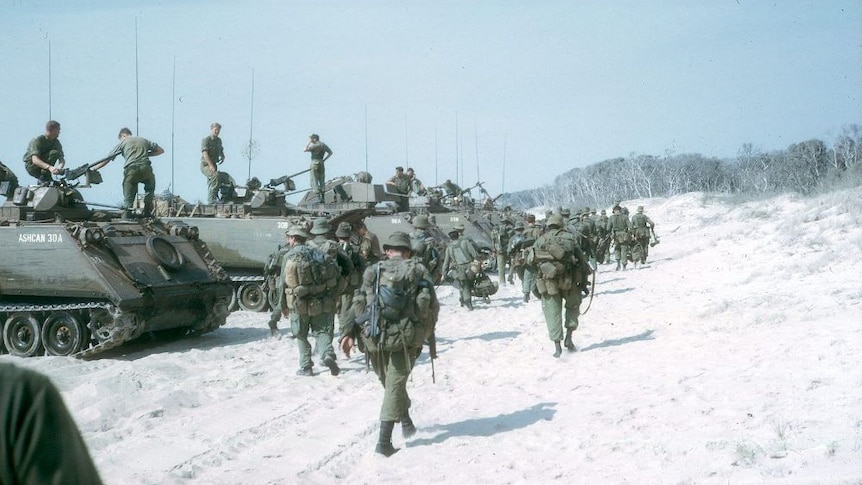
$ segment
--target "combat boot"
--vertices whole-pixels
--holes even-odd
[[[304,367],[297,370],[296,375],[299,376],[314,376],[314,374],[311,367]]]
[[[395,422],[393,421],[380,421],[380,427],[379,438],[375,450],[376,453],[381,454],[388,457],[396,453],[398,449],[393,447],[391,441],[391,437]]]
[[[560,357],[562,353],[562,349],[560,341],[554,341],[555,347],[555,352],[552,357],[558,358]]]
[[[565,341],[564,339],[564,344],[567,349],[572,352],[576,350],[575,346],[572,340],[572,337],[573,329],[569,328],[566,332]]]
[[[528,293],[524,293],[524,302],[529,302],[530,300],[530,294]]]
[[[621,264],[618,260],[616,266],[615,271],[619,271],[621,268]]]
[[[402,434],[405,439],[413,436],[417,432],[415,425],[412,420],[409,414],[409,410],[405,410],[405,411],[401,420]]]
[[[328,356],[324,358],[323,363],[326,367],[328,367],[332,376],[336,376],[340,374],[340,369],[335,360],[333,356]]]

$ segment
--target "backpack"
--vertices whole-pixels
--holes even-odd
[[[439,302],[434,291],[433,283],[422,277],[426,270],[413,259],[391,259],[382,261],[367,269],[363,277],[364,288],[373,290],[362,298],[355,298],[355,302],[365,309],[356,320],[363,328],[362,336],[365,346],[371,353],[380,350],[392,352],[420,348],[428,337],[433,333],[439,313]],[[378,324],[381,330],[378,336],[369,335],[370,317],[370,308],[377,298]]]
[[[569,290],[576,286],[583,288],[586,284],[586,277],[590,272],[582,253],[576,242],[575,236],[564,230],[559,229],[549,231],[538,239],[534,245],[528,250],[528,263],[538,267],[536,286],[541,295],[556,295],[563,291]]]
[[[335,297],[341,292],[341,270],[335,260],[320,250],[304,245],[300,245],[295,247],[284,256],[283,278],[285,289],[285,301],[288,308],[302,316],[316,316],[322,313],[333,313],[335,306]]]

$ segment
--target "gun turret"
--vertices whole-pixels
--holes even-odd
[[[92,167],[106,160],[105,158],[96,162],[85,164],[74,169],[65,169],[63,173],[63,178],[67,181],[75,180],[86,174],[87,176],[86,185],[95,184],[99,184],[103,181],[100,173],[96,170],[91,170]]]

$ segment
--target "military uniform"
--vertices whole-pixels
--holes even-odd
[[[508,253],[508,247],[511,236],[511,231],[509,227],[511,223],[508,219],[504,219],[499,225],[494,228],[494,248],[496,255],[497,262],[498,283],[500,287],[505,286],[507,269],[507,264],[509,260]]]
[[[380,434],[375,451],[389,457],[397,451],[392,445],[391,436],[395,422],[401,422],[403,435],[410,438],[417,431],[409,413],[411,402],[406,385],[416,359],[420,353],[425,337],[432,332],[438,316],[439,308],[430,273],[422,264],[411,258],[403,259],[400,252],[390,253],[389,258],[364,270],[362,288],[357,291],[353,310],[355,315],[368,315],[369,307],[378,297],[379,287],[389,282],[388,275],[400,275],[399,289],[404,296],[403,310],[399,312],[400,317],[388,318],[382,314],[378,323],[381,330],[379,337],[371,336],[368,322],[361,325],[355,323],[342,327],[342,348],[349,352],[349,343],[360,337],[369,351],[369,361],[385,389],[380,411]],[[384,250],[410,251],[410,237],[402,232],[394,232],[384,246]],[[389,303],[382,296],[383,308]]]
[[[447,247],[445,253],[441,272],[445,275],[449,275],[451,270],[454,281],[459,289],[461,306],[466,306],[469,310],[473,310],[472,301],[472,289],[475,278],[475,273],[471,268],[472,263],[477,260],[478,254],[473,243],[469,239],[461,237],[461,233],[462,227],[455,227],[448,233],[452,240]]]
[[[1,162],[0,163],[0,194],[8,198],[14,194],[14,190],[18,187],[18,180],[13,171]]]
[[[49,183],[53,180],[51,172],[36,165],[31,161],[34,155],[50,165],[54,165],[58,161],[64,159],[63,149],[59,139],[50,139],[45,135],[40,135],[30,141],[23,159],[27,173],[36,178],[41,183]]]
[[[134,204],[138,189],[138,183],[144,184],[144,215],[152,215],[156,180],[152,168],[152,164],[149,158],[150,154],[157,152],[163,153],[158,144],[141,137],[131,136],[125,136],[109,154],[106,158],[112,159],[121,154],[125,160],[124,166],[123,189],[124,200],[122,205],[126,211],[130,211]]]
[[[640,259],[634,263],[640,263],[645,264],[648,256],[649,244],[651,231],[654,227],[654,223],[648,216],[644,214],[644,206],[638,206],[637,211],[631,218],[631,229],[634,237],[635,243],[639,245],[640,249]]]
[[[575,236],[562,228],[564,224],[560,216],[554,215],[547,220],[548,230],[535,241],[532,250],[538,270],[536,284],[537,290],[541,296],[543,314],[546,322],[549,337],[555,344],[554,357],[559,357],[562,351],[560,342],[565,339],[565,345],[570,350],[576,350],[571,338],[574,330],[578,328],[579,307],[582,300],[582,294],[588,291],[586,277],[589,272],[583,253],[579,249]],[[563,326],[566,330],[565,338],[563,334]]]
[[[525,260],[523,269],[522,290],[524,297],[524,301],[527,302],[530,300],[530,296],[535,288],[535,283],[537,268],[535,265]],[[534,241],[538,239],[544,231],[533,219],[533,223],[528,221],[525,229],[524,236],[528,241]],[[529,246],[522,251],[526,251]]]
[[[0,363],[0,484],[102,484],[101,480],[75,423],[58,391],[48,378],[35,372],[6,363]]]
[[[615,206],[612,215],[609,217],[606,229],[614,241],[614,257],[617,262],[616,270],[625,269],[627,264],[630,239],[630,227],[628,218],[623,214],[620,206]]]
[[[431,226],[430,221],[427,215],[421,214],[415,217],[413,221],[414,230],[409,234],[411,242],[411,257],[418,260],[429,270],[435,282],[440,281],[441,271],[441,265],[440,250],[436,240],[427,232]]]
[[[310,143],[306,147],[305,151],[310,152],[311,156],[310,175],[311,185],[311,189],[316,192],[322,202],[325,190],[325,167],[324,163],[328,157],[332,155],[332,150],[324,143],[319,140],[316,135],[312,135]]]
[[[202,153],[206,152],[216,169],[211,171],[204,157],[201,157],[201,162],[200,171],[207,179],[207,199],[210,204],[215,203],[218,195],[219,175],[217,167],[224,159],[224,151],[221,137],[210,135],[202,139],[201,146]]]

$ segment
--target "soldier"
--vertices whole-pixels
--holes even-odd
[[[219,179],[218,165],[224,162],[225,158],[222,142],[220,136],[221,125],[214,121],[210,126],[210,134],[202,139],[201,148],[202,153],[200,171],[207,179],[207,199],[209,204],[215,203],[218,195]]]
[[[465,227],[456,225],[448,233],[451,240],[446,249],[442,267],[442,274],[449,276],[454,280],[460,292],[460,303],[462,307],[467,307],[469,311],[473,311],[472,298],[472,286],[476,275],[471,269],[472,263],[478,259],[478,253],[473,243],[469,239],[460,237]]]
[[[127,219],[131,217],[133,204],[137,194],[139,182],[144,185],[144,207],[143,216],[148,217],[153,215],[153,203],[156,182],[149,157],[161,155],[165,152],[159,145],[144,138],[133,136],[129,128],[122,128],[118,136],[120,143],[109,153],[107,157],[92,167],[93,170],[99,170],[119,155],[122,154],[125,160],[124,166],[123,187],[124,200],[123,205],[124,210],[123,217]]]
[[[597,251],[597,258],[599,263],[606,264],[610,262],[610,242],[611,236],[607,228],[608,218],[606,214],[606,210],[602,209],[597,221],[597,225],[596,225],[598,241],[596,245]]]
[[[530,302],[530,296],[533,292],[535,288],[535,280],[537,268],[535,265],[527,261],[525,256],[522,284],[522,291],[524,295],[524,302]],[[521,250],[524,254],[543,232],[543,228],[536,223],[535,215],[528,213],[526,227],[524,232],[525,242]]]
[[[583,254],[580,250],[574,236],[563,228],[564,222],[561,216],[554,214],[546,222],[549,229],[534,242],[534,258],[539,270],[537,274],[536,285],[542,301],[542,308],[550,338],[555,344],[554,358],[559,358],[562,352],[561,339],[569,351],[575,351],[575,346],[571,338],[573,332],[578,326],[579,307],[582,300],[582,294],[589,294],[586,278],[590,271]],[[567,330],[563,338],[563,325]]]
[[[11,169],[1,162],[0,163],[0,194],[7,198],[11,197],[18,186],[18,181],[17,177]]]
[[[508,252],[508,247],[512,232],[511,230],[512,222],[507,219],[503,219],[499,225],[495,226],[493,230],[494,248],[496,255],[497,263],[498,283],[500,287],[505,286],[507,262],[509,261]]]
[[[575,226],[578,243],[581,250],[588,259],[592,269],[596,269],[596,256],[593,242],[596,231],[595,225],[590,217],[588,207],[580,214],[580,220],[576,222]]]
[[[395,174],[386,181],[387,189],[398,194],[405,195],[409,195],[411,188],[411,181],[407,175],[405,175],[404,170],[402,166],[397,166],[395,169]]]
[[[622,213],[622,209],[618,204],[612,208],[612,215],[609,217],[606,229],[613,239],[614,243],[614,257],[617,263],[615,271],[622,269],[625,271],[628,259],[628,246],[630,242],[630,228],[628,218]]]
[[[460,197],[463,192],[461,188],[456,184],[449,179],[446,179],[442,186],[446,192],[446,197]]]
[[[646,264],[648,255],[650,236],[654,228],[654,223],[644,212],[644,208],[642,205],[637,207],[637,212],[631,218],[631,228],[634,238],[634,243],[640,246],[640,260],[633,263]]]
[[[333,152],[326,144],[320,141],[319,135],[312,133],[309,137],[309,142],[305,147],[304,152],[310,152],[311,156],[310,174],[311,182],[311,190],[315,191],[319,198],[320,202],[324,202],[325,182],[325,167],[324,163],[332,156]]]
[[[333,376],[339,375],[340,370],[336,363],[332,343],[335,296],[338,292],[338,288],[329,286],[324,280],[337,279],[339,271],[337,264],[328,259],[327,255],[307,245],[308,234],[300,225],[292,225],[287,232],[290,249],[284,258],[284,265],[281,272],[285,287],[285,296],[284,305],[290,311],[291,330],[296,339],[299,353],[299,369],[296,374],[300,376],[313,376],[312,365],[312,349],[308,339],[309,332],[315,336],[315,345],[323,364],[328,368]],[[312,289],[320,293],[311,294]]]
[[[410,194],[416,196],[423,196],[427,195],[427,190],[423,183],[419,179],[415,177],[415,173],[413,168],[408,167],[406,171],[406,175],[410,181]]]
[[[46,123],[46,133],[31,140],[23,159],[27,173],[33,176],[41,183],[52,183],[52,175],[62,174],[65,166],[65,161],[62,146],[58,138],[61,130],[59,122],[52,120]]]
[[[267,283],[270,288],[275,288],[277,296],[275,300],[270,302],[272,310],[268,325],[273,337],[278,336],[278,324],[282,317],[284,309],[284,280],[281,276],[281,270],[284,264],[284,257],[290,250],[289,237],[287,232],[285,232],[285,239],[287,244],[279,246],[277,250],[270,256],[267,264],[265,265],[264,272],[267,278]],[[294,335],[290,334],[291,338]]]
[[[353,231],[350,222],[340,222],[335,234],[338,240],[339,252],[345,256],[351,263],[353,268],[347,277],[347,281],[346,286],[340,297],[337,310],[339,322],[339,325],[343,327],[352,306],[354,293],[361,285],[361,279],[365,267],[365,263],[360,255],[359,249],[359,244],[352,242]]]
[[[424,214],[420,214],[415,217],[412,222],[414,229],[410,234],[411,242],[411,253],[413,258],[418,260],[427,268],[434,278],[434,282],[440,281],[441,267],[440,249],[434,237],[430,235],[429,231],[431,226],[428,216]]]
[[[356,222],[356,230],[360,237],[360,254],[367,265],[371,265],[374,264],[381,259],[382,253],[379,241],[376,235],[368,230],[367,227],[363,221]]]
[[[439,308],[430,273],[421,263],[410,257],[410,237],[402,232],[395,232],[388,239],[384,247],[387,259],[364,270],[362,288],[356,294],[353,312],[361,317],[352,320],[352,324],[342,327],[341,348],[348,358],[357,338],[361,338],[366,348],[373,368],[384,388],[384,395],[380,413],[380,430],[375,452],[388,457],[399,450],[392,445],[391,436],[396,422],[400,422],[403,436],[410,439],[417,431],[409,412],[411,402],[406,385],[411,371],[420,352],[424,341],[433,330],[437,320]],[[383,308],[389,308],[391,312],[382,311],[382,315],[369,309],[377,302],[379,297],[384,302]],[[388,301],[387,295],[404,295],[400,302]],[[377,321],[371,322],[372,313],[379,316]],[[388,287],[391,291],[382,291],[382,287]],[[356,319],[364,323],[357,325]]]
[[[524,276],[524,258],[521,249],[525,239],[524,233],[525,229],[525,225],[523,221],[517,221],[514,226],[509,242],[508,249],[508,255],[510,262],[510,270],[508,276],[508,283],[514,285],[514,275],[517,274],[519,280],[523,282]]]
[[[97,485],[102,483],[82,437],[59,392],[48,378],[31,370],[17,367],[9,363],[0,363],[0,483],[7,484],[80,483]]]

